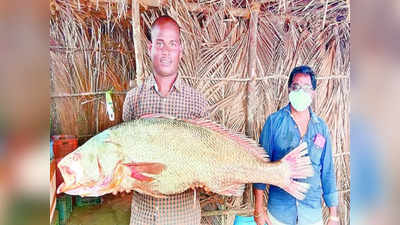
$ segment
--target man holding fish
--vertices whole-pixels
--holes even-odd
[[[123,120],[126,121],[138,118],[146,114],[165,114],[180,118],[191,119],[208,117],[208,103],[201,93],[191,87],[181,80],[177,73],[179,64],[183,51],[180,39],[180,29],[176,21],[167,16],[161,16],[154,21],[151,28],[151,41],[148,46],[148,51],[152,62],[154,75],[145,81],[143,85],[132,90],[127,95],[124,103],[123,114]],[[132,201],[131,220],[130,224],[141,224],[145,225],[154,224],[200,224],[200,206],[198,195],[195,201],[195,195],[192,189],[180,194],[171,195],[167,198],[163,199],[153,197],[135,192]]]
[[[177,73],[180,60],[182,56],[182,46],[180,40],[180,29],[177,23],[171,18],[167,16],[162,16],[155,20],[151,28],[151,42],[148,47],[153,67],[154,76],[152,76],[141,86],[134,89],[129,92],[124,103],[123,116],[124,121],[135,119],[147,114],[165,114],[184,119],[204,118],[208,117],[207,102],[203,96],[180,79]],[[166,199],[158,198],[134,192],[132,201],[131,220],[130,224],[171,224],[196,225],[200,224],[201,213],[198,197],[191,189],[180,194],[170,195]],[[292,188],[293,193],[297,192]]]
[[[182,56],[179,27],[175,21],[167,16],[161,16],[153,23],[151,33],[151,42],[148,47],[153,67],[153,75],[141,85],[128,92],[124,103],[123,118],[125,122],[110,128],[94,136],[76,150],[65,157],[58,165],[65,181],[58,189],[58,193],[64,192],[69,194],[85,196],[96,196],[123,191],[135,190],[132,200],[130,224],[138,225],[167,224],[199,225],[201,217],[198,195],[192,190],[200,187],[210,192],[228,196],[241,196],[246,183],[269,183],[281,188],[297,199],[303,199],[309,187],[307,183],[294,179],[304,179],[313,175],[313,169],[307,153],[307,144],[304,143],[293,149],[278,161],[270,162],[264,150],[254,140],[229,130],[214,122],[208,120],[207,101],[200,93],[183,82],[177,74],[179,62]]]

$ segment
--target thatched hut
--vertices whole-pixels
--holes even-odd
[[[267,116],[287,104],[287,80],[289,72],[297,65],[308,64],[316,71],[318,84],[316,101],[312,108],[328,123],[331,132],[339,193],[339,214],[343,224],[349,224],[350,194],[349,110],[350,32],[350,9],[349,0],[207,0],[137,0],[50,0],[50,66],[52,85],[51,99],[52,109],[52,134],[73,134],[84,140],[109,127],[121,122],[122,106],[126,92],[153,72],[146,49],[148,29],[153,20],[160,15],[167,14],[176,19],[181,28],[184,54],[178,73],[187,82],[205,95],[211,107],[211,118],[229,128],[257,139]],[[247,190],[242,198],[230,198],[218,196],[205,196],[202,202],[204,206],[203,221],[206,225],[213,215],[220,224],[232,224],[232,214],[251,214],[253,205],[251,191]],[[105,93],[111,89],[116,118],[111,122],[106,114]]]

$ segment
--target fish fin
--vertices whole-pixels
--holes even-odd
[[[122,165],[124,165],[128,167],[130,169],[131,173],[131,177],[137,180],[144,182],[150,182],[154,180],[155,179],[144,175],[143,174],[143,173],[154,174],[158,174],[162,172],[162,170],[166,167],[162,164],[158,163],[126,163]]]
[[[137,172],[141,172],[151,174],[159,174],[165,169],[165,165],[160,163],[141,162],[137,163],[126,163],[123,165],[130,167],[134,167]]]
[[[143,187],[136,187],[138,188],[134,188],[134,190],[142,194],[148,195],[156,198],[166,198],[169,196],[159,193],[157,193],[150,191]]]
[[[245,189],[245,184],[233,184],[229,186],[224,190],[222,191],[216,191],[210,190],[218,194],[228,196],[234,196],[238,197],[242,196],[243,193]]]
[[[261,147],[259,145],[255,140],[251,139],[240,133],[231,131],[225,128],[221,125],[217,123],[210,120],[205,120],[201,119],[197,120],[193,119],[183,119],[183,121],[191,123],[191,124],[207,128],[212,130],[224,136],[225,136],[234,141],[238,144],[244,149],[252,154],[258,158],[262,159],[269,162],[269,158],[265,150]]]
[[[150,118],[159,118],[174,119],[178,119],[175,117],[170,115],[157,113],[155,114],[146,114],[139,117],[139,119]]]
[[[283,189],[294,197],[299,200],[304,200],[305,196],[305,195],[310,187],[310,184],[302,182],[298,182],[293,180],[290,183],[290,184],[283,188]]]

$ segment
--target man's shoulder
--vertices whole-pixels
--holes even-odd
[[[329,128],[325,120],[323,119],[319,116],[315,114],[314,113],[314,117],[313,119],[316,124],[320,127],[326,131],[330,132],[329,131]]]
[[[182,89],[184,93],[185,94],[193,97],[198,98],[205,101],[206,100],[203,94],[198,90],[194,88],[185,82],[182,82]]]
[[[141,86],[136,86],[138,87],[135,87],[131,89],[127,92],[127,96],[133,96],[138,95],[140,87]]]
[[[286,107],[284,107],[280,109],[279,110],[274,112],[275,113],[270,114],[269,118],[272,120],[280,119],[286,117],[290,116],[290,115],[287,111]]]

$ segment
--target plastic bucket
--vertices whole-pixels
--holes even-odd
[[[255,220],[254,222],[254,217],[252,216],[244,216],[236,215],[235,218],[234,225],[256,225]]]

